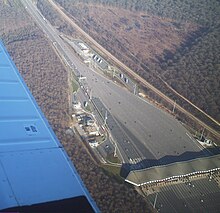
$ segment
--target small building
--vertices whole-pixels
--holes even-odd
[[[97,141],[95,140],[91,140],[93,141],[89,141],[89,145],[93,148],[98,146],[99,145]]]
[[[80,49],[84,54],[88,54],[90,50],[84,43],[80,42],[79,41],[78,45]]]
[[[85,115],[86,114],[76,114],[76,116],[75,116],[78,121],[83,121],[83,119]]]
[[[84,63],[88,64],[91,63],[91,59],[89,58],[88,58],[84,60]]]
[[[73,103],[73,108],[77,110],[77,109],[81,109],[81,104],[82,103],[78,102],[74,104]]]
[[[78,44],[81,50],[89,50],[89,49],[84,43],[80,42]]]
[[[93,118],[89,116],[85,116],[84,119],[84,121],[85,125],[90,126],[94,125],[95,122]]]
[[[97,128],[94,126],[86,126],[84,127],[85,133],[86,131],[88,135],[92,136],[93,135],[98,136],[99,135],[99,131],[98,128]]]

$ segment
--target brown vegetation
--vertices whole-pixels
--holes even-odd
[[[24,9],[19,5],[15,7],[17,0],[9,0],[9,4],[5,5],[0,1],[0,27],[3,22],[5,26],[0,29],[0,35],[4,42],[9,52],[40,107],[49,121],[59,139],[63,144],[91,194],[97,203],[102,212],[149,212],[150,208],[148,202],[137,193],[131,186],[124,183],[120,183],[114,179],[106,175],[103,170],[94,164],[87,152],[82,142],[76,138],[64,133],[69,124],[69,118],[68,114],[69,110],[68,95],[69,97],[68,78],[68,74],[64,66],[61,62],[59,58],[55,53],[52,46],[36,25],[32,22],[30,17],[26,14]],[[5,16],[5,11],[11,16]]]
[[[116,52],[117,55],[121,55],[123,60],[129,62],[129,66],[131,66],[136,70],[140,63],[146,64],[153,62],[158,62],[158,58],[162,56],[164,52],[174,53],[177,48],[185,41],[188,35],[198,29],[196,25],[185,23],[178,23],[173,20],[156,16],[149,14],[133,12],[124,9],[113,7],[98,5],[79,4],[73,6],[71,11],[78,24],[87,31],[88,31],[90,35],[109,49]],[[134,66],[131,60],[133,60],[138,63]]]
[[[220,121],[219,90],[219,61],[220,54],[219,41],[219,36],[220,4],[214,0],[208,6],[204,0],[183,2],[171,0],[166,0],[158,4],[157,0],[153,0],[147,3],[143,0],[139,1],[110,0],[106,1],[99,0],[91,1],[92,0],[77,1],[63,0],[65,1],[55,0],[70,14],[77,24],[110,52],[141,76],[161,91],[174,100],[185,109],[214,129],[220,132],[220,126],[189,103],[190,101],[218,121]],[[174,90],[186,97],[188,102],[179,96]],[[188,120],[185,115],[180,115],[181,119]],[[148,96],[154,97],[150,91],[147,91]],[[189,121],[192,125],[194,121]]]

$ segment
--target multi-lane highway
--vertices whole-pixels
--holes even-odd
[[[89,69],[85,71],[81,71],[82,75],[86,77],[86,87],[90,90],[92,90],[93,97],[98,97],[104,105],[96,103],[101,112],[103,107],[103,118],[105,113],[105,107],[115,120],[110,122],[111,117],[108,115],[107,123],[112,134],[119,139],[118,141],[123,149],[122,153],[127,153],[127,157],[136,156],[134,160],[138,161],[146,159],[152,160],[155,159],[160,159],[166,156],[177,156],[189,152],[196,153],[200,152],[202,148],[193,139],[189,137],[185,128],[176,120],[170,115],[160,110],[149,103],[146,102],[103,76],[93,72]],[[133,148],[129,149],[130,145],[128,143],[133,143]],[[134,150],[138,150],[139,156]],[[122,135],[126,135],[126,137],[122,137]],[[126,146],[125,141],[128,141]]]
[[[82,29],[67,15],[65,13],[53,0],[48,0],[50,3],[64,19],[68,22],[79,32],[94,45],[95,45],[97,49],[98,49],[108,57],[112,59],[118,66],[124,69],[128,73],[135,79],[142,83],[145,86],[153,91],[158,95],[169,103],[173,105],[174,101],[159,90],[156,88],[151,84],[141,77],[127,66],[119,60],[103,47],[89,35]],[[186,110],[178,104],[176,102],[176,108],[183,113],[199,124],[218,137],[220,137],[220,133],[215,130],[211,127],[207,125],[188,111]],[[210,116],[186,98],[184,97],[172,88],[166,82],[161,79],[170,90],[171,90],[178,96],[188,103],[197,110],[213,122],[219,126],[220,126],[220,123],[216,120]]]
[[[138,149],[136,149],[135,144],[131,142],[131,140],[124,130],[121,127],[117,122],[117,121],[103,104],[100,100],[99,98],[92,98],[92,101],[95,106],[101,115],[105,120],[105,116],[106,118],[106,123],[108,128],[112,135],[115,142],[121,142],[117,145],[119,146],[120,154],[121,155],[124,162],[128,162],[137,164],[138,163],[142,160],[144,160],[147,153],[141,153],[140,153]],[[145,168],[145,165],[142,165],[142,168]],[[148,152],[149,156],[151,152]]]
[[[159,212],[168,213],[173,213],[198,212],[202,213],[209,212],[215,213],[219,212],[220,206],[220,201],[219,203],[220,195],[220,189],[216,180],[212,179],[204,178],[204,179],[189,181],[191,182],[180,183],[173,185],[164,186],[159,189],[159,192],[157,192],[148,196],[149,199]]]
[[[61,56],[72,68],[77,67],[81,69],[84,69],[84,65],[83,67],[82,64],[76,56],[71,50],[65,42],[61,39],[58,31],[42,16],[40,12],[37,8],[35,4],[32,3],[34,2],[27,0],[21,0],[25,8],[30,15],[42,30],[55,47]],[[76,73],[74,74],[78,74],[77,70]]]
[[[90,69],[78,59],[71,50],[59,36],[59,32],[54,28],[50,24],[40,13],[32,2],[27,0],[21,0],[29,14],[31,15],[39,26],[45,33],[51,41],[55,45],[58,52],[67,62],[71,66],[77,68],[77,73],[87,77],[86,78],[87,85],[89,90],[92,90],[92,96],[100,99],[117,124],[117,131],[111,131],[115,138],[118,138],[119,148],[122,153],[126,153],[128,163],[135,162],[146,159],[160,159],[166,156],[175,156],[180,155],[186,152],[200,152],[202,148],[186,134],[186,129],[176,120],[168,114],[156,108],[147,102],[143,100],[101,75]],[[116,136],[117,134],[126,135],[126,138]],[[127,140],[130,144],[131,145],[125,145],[125,140]],[[132,155],[134,159],[130,159]]]

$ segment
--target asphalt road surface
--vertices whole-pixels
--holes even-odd
[[[100,100],[99,98],[93,98],[92,101],[98,110],[104,120],[106,115],[107,115],[107,118],[106,123],[113,138],[118,144],[119,151],[122,156],[122,157],[124,160],[124,162],[137,163],[138,163],[143,159],[139,156],[142,156],[144,160],[144,155],[141,154],[135,147],[133,143],[132,144],[130,139],[117,122]]]
[[[59,36],[59,32],[51,26],[49,22],[42,17],[36,7],[30,1],[22,0],[23,4],[25,5],[26,9],[32,16],[48,37],[55,45],[57,49],[70,66],[77,68],[76,74],[80,73],[81,75],[86,76],[87,85],[89,90],[92,90],[92,96],[100,99],[114,118],[122,130],[120,130],[128,136],[131,140],[130,141],[138,154],[140,159],[146,158],[147,159],[151,158],[160,159],[166,156],[181,156],[182,154],[191,152],[191,154],[201,153],[201,155],[205,155],[206,153],[201,151],[202,147],[189,137],[185,128],[176,120],[170,115],[153,106],[149,103],[143,100],[111,81],[90,69],[79,60]],[[130,153],[125,160],[130,164]],[[124,144],[119,141],[118,142],[125,149]]]
[[[83,76],[86,76],[87,86],[89,90],[92,90],[93,97],[98,97],[107,109],[115,119],[117,123],[130,139],[140,154],[139,158],[152,158],[159,159],[168,155],[173,156],[177,156],[187,152],[207,154],[201,151],[202,147],[198,145],[196,141],[189,137],[190,135],[182,125],[170,115],[160,110],[152,105],[129,92],[125,89],[117,85],[113,82],[98,74],[97,74],[90,70],[86,70],[85,72],[81,72]]]
[[[215,180],[208,181],[210,180],[206,177],[205,179],[195,180],[188,183],[183,183],[167,186],[162,187],[160,192],[147,196],[154,205],[156,198],[156,204],[155,206],[158,212],[165,213],[198,213],[196,212],[203,213],[208,213],[206,212],[214,213],[218,213],[220,209],[220,188]],[[157,193],[157,198],[155,197]]]

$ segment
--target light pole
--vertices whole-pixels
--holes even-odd
[[[137,85],[135,83],[134,87],[134,91],[133,92],[135,96],[136,94],[136,89]]]
[[[154,207],[155,209],[156,205],[156,204],[158,193],[157,191],[156,196],[154,202],[153,208]]]
[[[203,128],[200,138],[201,141],[202,139],[204,134],[204,130],[206,129]]]
[[[174,113],[176,106],[176,99],[174,102],[172,113]]]
[[[92,89],[90,91],[89,98],[90,102],[92,99]]]
[[[106,125],[107,121],[107,109],[105,113],[104,125]]]

